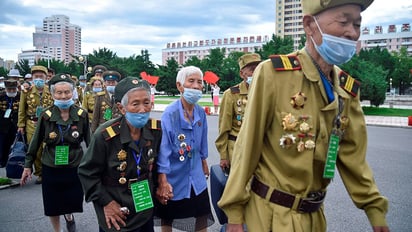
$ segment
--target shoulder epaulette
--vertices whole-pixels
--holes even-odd
[[[83,116],[84,117],[88,115],[83,113],[86,112],[81,108],[79,108],[77,112],[78,116]]]
[[[300,63],[296,55],[272,55],[268,57],[272,60],[271,61],[273,66],[276,71],[281,71],[300,70],[301,68]]]
[[[46,110],[46,112],[45,110],[43,116],[45,119],[49,119],[51,117],[52,113],[50,110]]]
[[[157,130],[161,130],[161,121],[156,119],[149,119],[149,122],[148,122],[150,126],[148,127],[151,129]]]
[[[235,94],[240,93],[240,89],[238,85],[231,87],[230,88],[231,93]]]
[[[352,77],[348,74],[343,71],[342,70],[339,74],[339,79],[340,87],[343,88],[343,89],[354,97],[356,97],[359,90],[361,84],[359,81]]]
[[[107,127],[102,130],[102,134],[104,138],[106,141],[109,140],[119,134],[120,134],[120,122],[115,122],[117,123],[111,124],[111,125]]]

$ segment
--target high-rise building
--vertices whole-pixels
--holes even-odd
[[[190,58],[195,56],[201,60],[210,54],[210,50],[216,48],[225,48],[225,56],[227,57],[229,53],[236,51],[243,52],[255,52],[255,49],[259,49],[262,48],[263,44],[267,43],[271,38],[267,35],[263,36],[259,35],[260,36],[250,36],[236,37],[213,39],[208,39],[192,41],[187,41],[167,43],[166,49],[162,49],[162,64],[165,65],[168,59],[172,59],[172,58],[178,62],[178,64],[183,64]]]
[[[302,19],[303,15],[302,10],[301,0],[276,0],[276,35],[284,39],[287,36],[291,37],[294,42],[294,50],[297,50],[299,46],[301,37],[305,34],[303,28]]]
[[[36,27],[36,31],[33,34],[33,43],[34,47],[38,50],[44,50],[44,54],[48,54],[49,57],[68,63],[72,61],[72,55],[77,56],[81,55],[81,27],[70,23],[70,17],[63,15],[52,15],[51,17],[47,17],[43,19],[43,23],[42,27]]]

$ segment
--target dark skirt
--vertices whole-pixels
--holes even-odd
[[[84,196],[82,188],[77,172],[77,167],[73,168],[53,168],[42,164],[42,190],[44,211],[46,216],[56,216],[78,212],[83,212],[83,200]]]
[[[214,219],[211,210],[209,197],[207,189],[203,191],[203,192],[196,196],[192,188],[190,200],[186,198],[181,200],[175,201],[169,200],[166,205],[161,204],[156,201],[155,218],[155,225],[158,226],[162,223],[164,225],[168,225],[180,230],[187,231],[195,231],[203,229],[210,226],[214,223]],[[161,218],[162,222],[159,222]]]

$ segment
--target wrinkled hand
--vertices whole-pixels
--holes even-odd
[[[220,160],[220,166],[222,169],[222,170],[226,168],[230,168],[230,162],[228,160],[224,159]]]
[[[227,224],[226,228],[226,232],[244,232],[244,228],[242,224]]]
[[[24,168],[21,178],[20,183],[21,186],[25,185],[26,183],[32,179],[32,172],[30,168]]]
[[[126,214],[120,211],[121,206],[114,200],[105,206],[104,207],[104,212],[106,223],[108,228],[111,229],[113,225],[116,230],[120,230],[120,227],[119,222],[122,226],[126,226],[125,220],[127,219]]]
[[[373,227],[373,232],[390,232],[389,228],[386,226],[373,226],[372,229]]]
[[[24,128],[25,127],[20,127],[22,128],[18,128],[17,131],[17,132],[22,134],[23,135],[25,131]]]
[[[210,174],[207,162],[206,160],[202,160],[202,168],[205,175],[206,179],[208,178]]]
[[[156,193],[156,197],[159,202],[164,205],[167,205],[167,201],[173,198],[174,194],[173,193],[173,187],[169,184],[171,183],[166,182],[161,184],[160,185],[157,189]]]

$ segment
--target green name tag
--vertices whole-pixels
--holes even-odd
[[[323,177],[326,178],[330,179],[334,177],[335,172],[335,168],[337,157],[339,145],[339,140],[340,140],[338,135],[332,133],[330,138],[328,150],[327,157],[324,170]]]
[[[110,120],[112,117],[112,109],[108,108],[107,108],[104,113],[103,118],[105,120]]]
[[[55,165],[67,165],[69,160],[69,146],[65,145],[63,146],[56,146],[55,151]]]
[[[137,212],[139,212],[153,207],[154,206],[149,186],[148,180],[145,180],[137,182],[131,184],[131,187],[132,195],[136,211]]]

